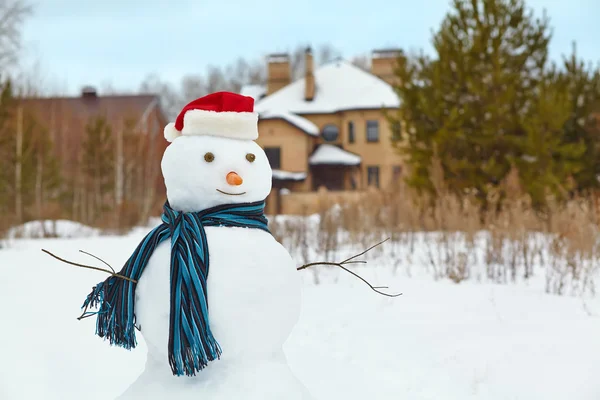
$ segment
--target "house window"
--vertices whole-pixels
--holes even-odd
[[[348,124],[348,142],[351,143],[355,143],[355,134],[354,125],[353,121],[349,121]]]
[[[367,135],[367,142],[378,142],[379,140],[379,121],[375,120],[369,120],[371,121],[367,121],[366,125]]]
[[[338,140],[339,134],[339,130],[337,126],[332,124],[328,124],[323,128],[322,132],[322,136],[325,141],[329,142],[333,142]]]
[[[281,148],[279,147],[268,147],[264,149],[264,151],[269,161],[270,165],[272,169],[281,169]]]
[[[395,140],[400,140],[401,138],[401,128],[402,126],[400,121],[394,121],[392,124],[391,128],[392,132],[392,138]]]
[[[368,186],[373,186],[379,188],[379,167],[377,166],[369,166],[367,168]]]
[[[400,166],[396,165],[398,166],[393,166],[393,180],[394,182],[398,182],[400,179],[402,175],[402,166]]]

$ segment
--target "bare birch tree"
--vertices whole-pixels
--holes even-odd
[[[360,55],[352,58],[351,61],[352,64],[365,71],[368,72],[370,71],[370,58],[366,55]]]
[[[32,7],[21,0],[0,0],[0,71],[15,64],[18,59],[18,54],[21,48],[22,34],[22,26],[27,16],[31,15]]]

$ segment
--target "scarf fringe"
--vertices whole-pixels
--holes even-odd
[[[118,295],[123,293],[124,286],[134,284],[117,277],[110,277],[93,288],[91,293],[87,297],[81,308],[85,310],[92,308],[99,310],[95,312],[85,311],[84,317],[95,315],[97,316],[96,327],[96,335],[107,340],[109,340],[110,344],[130,350],[137,346],[137,341],[135,335],[135,318],[133,313],[124,312],[126,313],[119,312],[117,305],[119,305]],[[131,297],[132,290],[126,290],[127,297]],[[126,308],[133,300],[129,299],[124,305]]]
[[[194,376],[206,367],[210,361],[220,359],[222,351],[218,343],[212,338],[210,349],[210,354],[207,354],[203,351],[202,346],[196,346],[180,349],[173,354],[169,354],[169,363],[175,376],[180,376],[184,375],[189,376]]]

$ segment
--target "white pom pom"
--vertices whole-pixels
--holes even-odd
[[[181,132],[176,129],[175,127],[175,123],[169,123],[165,126],[164,131],[164,135],[165,139],[169,142],[173,142],[177,137],[181,136]]]

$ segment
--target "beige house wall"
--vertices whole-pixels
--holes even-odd
[[[380,188],[385,189],[393,183],[393,173],[394,167],[403,165],[402,158],[391,145],[391,128],[382,110],[375,109],[373,110],[355,110],[345,111],[333,114],[306,114],[302,116],[317,125],[320,129],[329,124],[334,124],[339,128],[340,134],[338,141],[329,143],[342,145],[345,150],[361,156],[362,160],[359,177],[360,181],[359,189],[365,189],[367,185],[367,170],[369,166],[378,166],[380,170]],[[379,124],[379,142],[367,142],[366,125],[368,120],[377,120]],[[349,143],[349,131],[348,124],[352,121],[354,125],[355,143]],[[318,138],[316,143],[325,143],[322,138]],[[349,183],[345,186],[349,189]]]
[[[350,174],[354,175],[360,191],[367,190],[368,175],[367,171],[370,166],[379,166],[380,189],[390,189],[394,182],[394,167],[402,167],[402,174],[406,173],[402,158],[391,145],[391,127],[381,109],[372,110],[353,110],[329,114],[305,114],[301,116],[311,121],[321,129],[328,124],[336,124],[340,133],[338,141],[329,143],[342,145],[343,149],[361,156],[362,164],[349,172],[346,176],[345,189],[350,190]],[[301,182],[285,182],[284,187],[290,189],[291,193],[279,195],[273,190],[267,201],[267,213],[276,213],[277,206],[283,214],[299,214],[314,213],[318,209],[320,196],[316,192],[312,192],[312,180],[308,160],[316,145],[325,143],[322,138],[309,135],[285,120],[259,120],[259,137],[256,142],[262,147],[279,147],[281,151],[281,169],[290,172],[305,172],[308,176],[306,180]],[[379,142],[367,142],[367,124],[368,120],[377,120],[379,124]],[[358,192],[347,192],[326,192],[326,196],[331,199],[337,199],[344,202],[359,196]],[[348,126],[349,121],[354,123],[355,141],[350,144]]]
[[[262,148],[271,147],[279,147],[281,150],[281,169],[290,172],[308,172],[308,156],[312,150],[308,139],[308,135],[287,122],[282,120],[261,120],[259,123],[259,137],[256,141]]]
[[[258,125],[259,133],[259,137],[256,141],[263,149],[269,147],[279,147],[281,150],[281,170],[292,172],[298,172],[309,173],[308,157],[312,153],[315,143],[316,138],[309,135],[293,125],[284,120],[274,119],[272,120],[260,120]],[[294,191],[309,191],[311,187],[311,178],[309,175],[306,180],[301,182],[290,182],[290,189]]]
[[[394,166],[402,166],[402,159],[392,146],[391,139],[392,131],[390,125],[381,110],[363,110],[361,111],[351,111],[343,113],[344,137],[344,148],[349,151],[360,155],[362,159],[361,169],[362,175],[362,187],[366,189],[367,183],[367,170],[369,166],[379,166],[379,171],[380,189],[387,189],[393,182],[393,170]],[[367,142],[367,120],[377,120],[379,123],[379,142]],[[355,143],[349,143],[348,138],[348,122],[354,122],[355,139]]]

